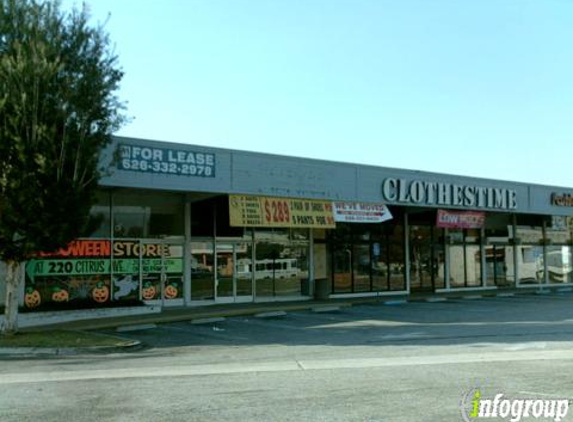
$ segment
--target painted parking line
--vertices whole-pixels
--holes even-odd
[[[196,325],[211,324],[223,322],[227,319],[224,317],[212,317],[210,318],[204,318],[194,319],[189,322],[194,325]]]
[[[340,306],[318,306],[313,308],[310,310],[314,313],[323,313],[340,312],[341,310]]]
[[[275,311],[271,311],[258,313],[253,316],[256,318],[262,318],[260,319],[271,318],[284,317],[288,314],[284,311],[282,310],[279,310]]]
[[[276,332],[278,328],[278,330],[287,329],[285,330],[303,331],[309,329],[309,327],[305,325],[301,325],[291,319],[292,314],[289,314],[288,318],[275,319],[257,318],[237,318],[232,320],[232,322],[244,326],[240,328],[243,329],[246,324],[250,327],[256,327],[259,329],[268,330],[272,332]]]
[[[426,298],[425,301],[429,303],[446,302],[447,300],[447,298],[445,297],[429,297],[431,298]]]
[[[182,325],[167,324],[160,327],[161,330],[180,333],[185,339],[191,338],[195,341],[194,345],[201,344],[196,341],[200,338],[212,339],[220,341],[239,341],[243,342],[250,341],[252,337],[238,335],[228,332],[231,330],[214,326],[210,327],[201,325],[196,325],[194,326],[190,324]],[[158,339],[161,337],[158,334]]]
[[[155,329],[158,325],[151,323],[149,324],[142,324],[130,325],[120,326],[116,328],[117,333],[118,332],[128,332],[139,331]]]

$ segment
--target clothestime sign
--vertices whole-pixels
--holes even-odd
[[[444,183],[416,180],[410,181],[405,179],[387,178],[382,182],[382,195],[385,201],[392,203],[402,203],[416,205],[459,206],[476,208],[510,210],[517,209],[517,192],[512,189],[448,183]]]

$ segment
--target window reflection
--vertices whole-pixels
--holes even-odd
[[[570,246],[551,246],[547,248],[547,254],[546,263],[549,280],[552,283],[568,283],[572,281],[572,270],[573,272],[572,263],[572,251]]]
[[[510,288],[515,286],[514,255],[514,246],[510,243],[514,240],[513,225],[513,216],[509,214],[504,214],[488,213],[485,224],[485,238],[487,242],[484,246],[485,262],[486,284],[488,286],[493,286]]]
[[[368,292],[387,291],[405,291],[404,262],[404,233],[403,224],[393,224],[368,225],[356,224],[340,224],[328,234],[330,241],[330,267],[332,271],[332,292],[337,293]]]
[[[339,293],[348,293],[352,292],[352,275],[351,271],[352,265],[352,244],[348,243],[334,245],[333,258],[333,262],[334,292]]]
[[[480,260],[479,230],[463,230],[450,230],[448,234],[451,243],[448,247],[449,253],[449,267],[450,285],[452,288],[481,286],[481,258]]]
[[[191,242],[191,294],[192,300],[205,300],[214,299],[214,254],[212,242]]]
[[[184,232],[183,225],[183,199],[182,195],[157,192],[144,192],[118,191],[113,194],[114,238],[145,238],[167,236],[182,236]]]
[[[90,215],[93,220],[94,227],[91,228],[93,232],[88,233],[89,237],[96,238],[109,238],[111,233],[110,206],[110,195],[109,191],[99,191],[96,196],[96,201],[90,210]]]
[[[543,248],[542,246],[528,245],[519,245],[517,248],[517,257],[519,269],[519,282],[524,284],[529,283],[538,283],[543,282],[544,278]]]
[[[444,262],[443,229],[439,229],[429,225],[412,225],[410,228],[410,284],[412,291],[430,291],[436,288],[440,288],[444,287],[444,275],[443,266]]]
[[[300,296],[306,293],[308,289],[308,244],[285,243],[258,241],[256,245],[255,278],[257,297],[292,296]]]
[[[354,288],[354,292],[367,292],[371,290],[370,279],[370,249],[368,244],[360,244],[353,247],[353,266]]]

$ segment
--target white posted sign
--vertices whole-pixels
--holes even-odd
[[[357,202],[334,202],[333,205],[334,217],[336,222],[363,223],[380,223],[389,220],[393,218],[387,206],[383,204],[377,204]]]

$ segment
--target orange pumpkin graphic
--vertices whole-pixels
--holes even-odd
[[[41,298],[40,294],[37,290],[32,287],[28,287],[27,286],[26,291],[24,298],[24,302],[27,308],[34,308],[38,307],[41,303]]]
[[[109,298],[109,288],[102,282],[98,282],[92,292],[92,296],[95,301],[99,303],[103,303],[107,301]]]
[[[170,284],[166,286],[164,290],[164,294],[165,298],[169,299],[173,299],[177,297],[178,293],[178,291],[177,287],[173,284]]]
[[[142,290],[142,298],[145,300],[153,300],[156,294],[156,290],[154,286],[149,282],[146,282],[143,289]]]
[[[58,302],[64,302],[69,300],[69,292],[59,287],[53,287],[53,292],[51,297],[53,301]]]

